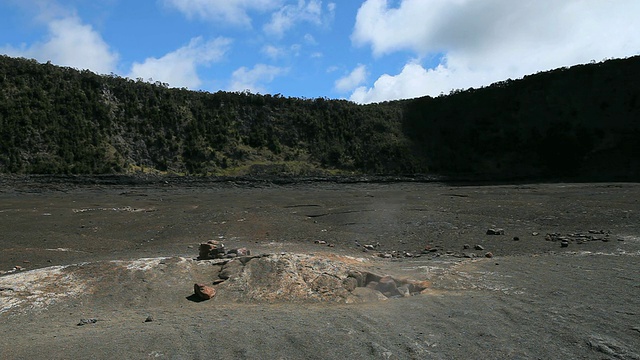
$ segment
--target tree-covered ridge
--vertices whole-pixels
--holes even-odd
[[[152,84],[113,76],[99,76],[89,72],[60,67],[29,60],[0,57],[0,171],[14,173],[122,173],[146,170],[193,174],[220,174],[255,164],[282,163],[288,171],[308,172],[319,168],[371,172],[408,172],[422,170],[418,161],[407,155],[409,144],[402,132],[400,107],[385,105],[359,106],[350,102],[322,99],[303,99],[245,93],[218,92],[214,94],[169,88],[161,83]]]
[[[528,76],[521,80],[500,82],[485,88],[454,92],[450,95],[368,105],[358,105],[344,100],[304,99],[246,93],[198,92],[112,76],[99,76],[93,73],[0,55],[0,173],[88,174],[152,172],[206,175],[240,175],[248,172],[285,175],[302,175],[318,173],[435,173],[478,175],[493,178],[590,175],[628,178],[640,175],[639,145],[640,125],[640,57],[579,66]]]

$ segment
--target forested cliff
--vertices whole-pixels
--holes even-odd
[[[288,176],[322,174],[439,174],[497,179],[525,178],[591,177],[601,179],[635,179],[640,173],[640,59],[636,57],[565,68],[498,83],[484,88],[455,91],[448,95],[366,105],[359,105],[343,100],[289,98],[280,96],[221,92],[211,93],[172,88],[158,82],[154,84],[39,63],[35,61],[0,56],[0,172],[23,174],[101,174],[149,172],[162,174],[217,175],[267,175]]]

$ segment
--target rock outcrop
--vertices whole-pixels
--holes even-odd
[[[233,259],[213,260],[212,263],[220,267],[217,279],[212,279],[218,291],[217,295],[221,300],[242,301],[265,301],[269,302],[284,301],[326,301],[342,303],[354,303],[393,298],[399,298],[418,294],[428,287],[428,283],[406,279],[398,279],[390,275],[383,276],[367,271],[361,260],[349,257],[333,255],[325,257],[317,255],[288,254],[262,255],[238,257]]]

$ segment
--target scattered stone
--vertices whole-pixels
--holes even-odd
[[[465,258],[474,258],[478,256],[474,253],[462,253],[462,256]]]
[[[327,244],[328,247],[335,247],[335,245],[333,244]]]
[[[81,326],[89,324],[93,324],[97,322],[98,320],[94,318],[84,319],[85,318],[79,320],[81,321],[77,324],[77,326]]]
[[[492,252],[487,252],[485,255],[486,258],[492,258],[494,256]]]
[[[486,234],[489,235],[504,235],[504,229],[498,228],[491,228],[487,230]]]
[[[569,246],[569,242],[566,240],[562,240],[561,243],[561,247],[567,247]]]
[[[145,322],[153,322],[154,320],[153,316],[149,315],[145,320]]]
[[[216,293],[216,292],[215,288],[203,284],[199,284],[197,283],[195,284],[194,285],[194,291],[197,296],[201,299],[204,300],[208,300],[214,297]]]
[[[318,244],[323,245],[327,244],[326,241],[322,240],[315,240],[315,243]]]
[[[560,240],[561,234],[557,233],[547,233],[545,236],[545,240],[548,241],[556,241]]]
[[[470,245],[468,244],[464,244],[463,247],[463,249],[470,249]]]
[[[415,256],[413,254],[409,252],[405,252],[404,255],[406,257],[411,257]]]
[[[364,248],[368,250],[375,250],[375,246],[370,244],[366,244],[365,246],[364,244]]]
[[[478,244],[479,245],[475,245],[475,250],[484,250],[484,247],[483,246]]]
[[[538,236],[539,234],[539,232],[532,232],[532,236]]]
[[[514,241],[518,241],[521,239],[517,236],[514,236],[513,239]]]

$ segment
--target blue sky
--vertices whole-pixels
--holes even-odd
[[[164,82],[171,86],[214,92],[219,90],[279,94],[286,96],[343,98],[365,103],[447,93],[451,90],[483,86],[498,81],[564,66],[640,54],[640,0],[253,0],[0,0],[0,53],[107,74]]]

